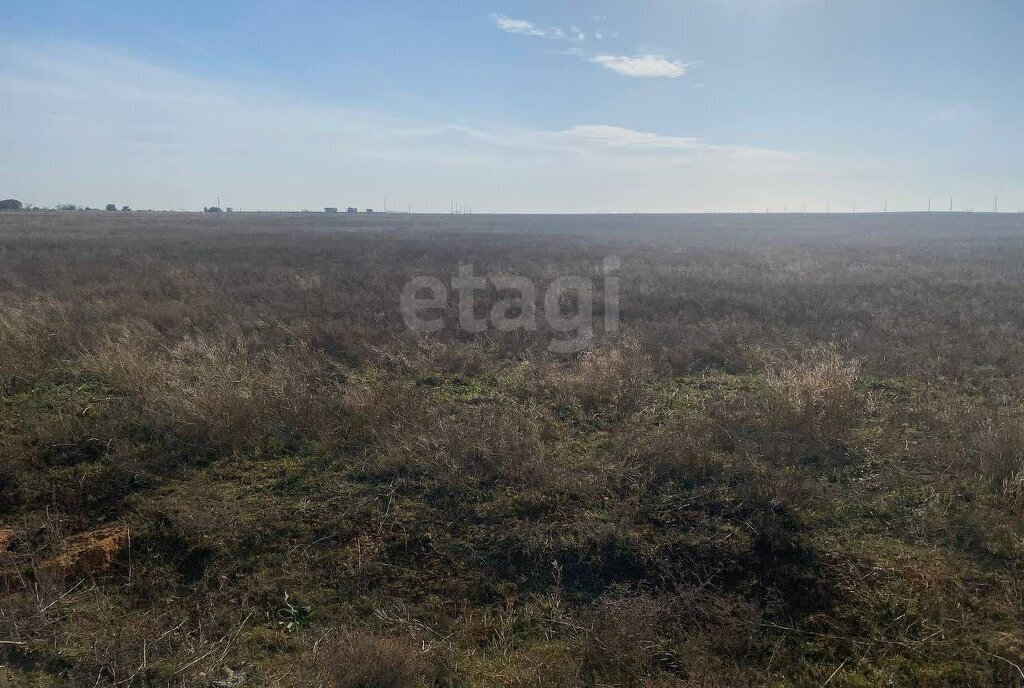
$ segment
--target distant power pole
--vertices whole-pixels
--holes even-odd
[[[932,200],[929,196],[928,201],[928,212],[930,213],[932,210]]]
[[[953,197],[951,197],[950,202],[950,207],[949,212],[952,213],[954,209],[954,201]]]
[[[996,195],[994,201],[994,207],[993,211],[994,213],[998,213],[998,195]]]

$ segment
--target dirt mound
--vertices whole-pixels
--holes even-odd
[[[15,538],[15,532],[12,528],[0,526],[0,553],[6,551]]]
[[[129,529],[125,526],[114,526],[77,535],[66,541],[62,553],[44,562],[42,569],[53,577],[90,577],[104,572],[109,569],[118,553],[129,542]]]

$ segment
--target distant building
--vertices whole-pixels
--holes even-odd
[[[347,207],[346,212],[351,214],[354,213],[358,213],[358,208],[354,207]]]
[[[0,210],[18,210],[22,209],[23,205],[21,201],[14,199],[7,199],[3,200],[0,200]]]
[[[117,207],[116,204],[107,204],[105,208],[106,211],[117,211]]]
[[[374,213],[374,210],[371,208],[367,208],[366,210],[365,208],[365,213],[370,214]]]
[[[325,207],[324,210],[325,213],[336,213],[338,212],[338,208],[336,207]]]
[[[224,210],[228,213],[232,213],[233,212],[233,208],[232,207],[228,207]]]

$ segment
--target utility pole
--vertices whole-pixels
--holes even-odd
[[[949,212],[952,213],[954,209],[954,201],[953,197],[951,197],[950,202],[950,207]]]
[[[994,213],[998,213],[998,195],[996,195],[994,201],[994,207],[993,211]]]

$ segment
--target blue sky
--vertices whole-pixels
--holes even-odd
[[[649,212],[811,209],[923,209],[931,196],[936,207],[989,210],[997,193],[1003,210],[1024,209],[1024,3],[935,0],[653,0],[646,2],[251,2],[0,2],[5,28],[0,30],[0,194],[44,205],[123,203],[142,208],[196,208],[215,201],[241,208],[311,208],[356,205],[427,211],[447,211],[453,196],[478,212]]]

